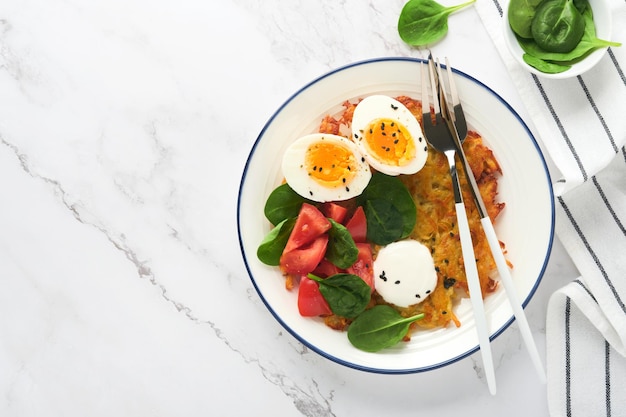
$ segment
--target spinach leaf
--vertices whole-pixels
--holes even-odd
[[[400,341],[407,334],[410,324],[415,321],[424,317],[423,313],[418,315],[406,318],[402,317],[398,311],[392,307],[387,305],[376,305],[373,308],[366,310],[361,314],[350,324],[347,334],[349,341],[358,349],[369,352],[375,352],[394,345]]]
[[[621,43],[604,40],[597,38],[593,18],[593,14],[590,7],[586,7],[582,14],[585,21],[585,27],[583,35],[580,41],[574,49],[568,53],[550,52],[543,49],[532,39],[525,39],[517,36],[517,40],[524,52],[536,59],[559,65],[572,65],[579,62],[595,50],[599,48],[613,46],[621,46]],[[532,61],[538,64],[538,61],[534,60]],[[536,66],[540,70],[544,69]],[[549,66],[544,67],[549,70]]]
[[[323,279],[312,274],[308,274],[309,278],[319,283],[319,288],[320,292],[328,304],[332,312],[337,315],[348,318],[352,318],[356,317],[364,311],[370,301],[371,293],[370,286],[362,279],[356,275],[345,273],[339,273]]]
[[[267,265],[276,266],[280,264],[280,258],[295,224],[297,218],[290,218],[282,221],[267,234],[261,243],[257,250],[257,256],[260,261]]]
[[[572,67],[569,65],[563,65],[543,60],[534,56],[525,53],[522,57],[524,61],[529,65],[537,69],[542,72],[547,73],[557,73],[564,72]]]
[[[414,201],[406,187],[399,178],[377,172],[372,175],[370,182],[364,191],[357,199],[357,204],[363,206],[367,221],[367,239],[375,244],[384,245],[409,236],[416,224],[416,207]]]
[[[339,268],[344,269],[348,268],[354,264],[357,260],[358,254],[358,249],[350,233],[346,227],[329,218],[328,219],[331,224],[331,229],[328,230],[329,240],[327,250],[325,255],[326,259]]]
[[[301,206],[305,202],[315,205],[316,203],[312,202],[296,193],[287,183],[283,183],[272,191],[269,196],[264,207],[264,214],[271,224],[276,225],[284,220],[288,218],[296,217],[298,214]]]
[[[574,2],[574,4],[581,14],[584,13],[587,8],[590,8],[588,0],[573,0]]]
[[[400,14],[397,27],[401,39],[408,44],[414,46],[422,46],[434,43],[444,37],[448,30],[448,16],[452,13],[475,2],[477,0],[471,0],[459,5],[449,7],[445,7],[433,0],[409,0],[404,6]]]
[[[524,38],[532,38],[531,26],[535,13],[536,9],[543,0],[511,0],[509,4],[508,15],[508,20],[512,30],[518,35]]]
[[[366,200],[363,207],[366,214],[367,230],[367,239],[379,245],[386,245],[395,241],[400,240],[403,236],[404,227],[401,215],[391,201],[380,198]]]
[[[585,20],[574,4],[573,0],[544,0],[537,9],[533,18],[531,28],[532,36],[538,46],[547,51],[565,53],[572,51],[579,43],[584,33],[585,27]]]

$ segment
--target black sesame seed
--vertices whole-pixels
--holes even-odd
[[[397,280],[393,283],[397,285],[400,284],[400,280]]]
[[[420,294],[415,294],[415,297],[419,299],[420,298],[421,298]]]
[[[427,151],[427,147],[425,145],[424,150],[425,151]]]
[[[448,277],[444,279],[444,287],[445,289],[449,289],[451,287],[456,283],[456,280],[457,279]]]
[[[394,110],[397,110],[398,108],[398,106],[396,106],[393,104],[391,104],[391,108]]]
[[[443,315],[447,314],[447,311],[443,310],[445,311],[442,311],[442,314],[445,314]]]
[[[431,290],[427,290],[426,293],[426,294],[430,294],[431,292]]]

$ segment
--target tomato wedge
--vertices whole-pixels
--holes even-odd
[[[362,206],[358,206],[351,218],[347,221],[346,226],[353,239],[357,243],[363,243],[367,241],[367,226],[366,217]]]
[[[332,219],[338,223],[342,224],[347,214],[348,209],[336,203],[332,202],[327,202],[322,205],[321,210],[325,215],[327,217]]]
[[[326,278],[333,275],[340,273],[341,271],[339,268],[329,261],[324,258],[315,269],[312,273],[317,276],[322,278]]]
[[[358,252],[357,261],[345,271],[358,276],[368,284],[373,292],[375,287],[375,283],[373,271],[373,257],[370,244],[366,243],[357,243]]]
[[[296,222],[285,247],[283,253],[287,253],[293,250],[308,244],[323,234],[331,228],[331,224],[324,214],[314,206],[307,203],[303,203],[298,215]]]
[[[280,259],[280,265],[283,271],[290,274],[305,275],[315,270],[318,265],[322,260],[325,254],[329,238],[327,234],[323,234],[308,244],[292,250],[288,252],[283,252]]]
[[[323,315],[330,315],[332,312],[327,302],[319,291],[319,284],[303,275],[300,281],[298,293],[298,308],[301,315],[307,317],[313,317]]]

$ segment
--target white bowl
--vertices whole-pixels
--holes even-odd
[[[251,279],[260,297],[277,320],[295,337],[315,352],[342,365],[370,372],[396,374],[428,371],[450,364],[478,350],[475,324],[469,300],[464,298],[454,309],[462,324],[461,328],[451,327],[415,332],[410,341],[376,353],[360,351],[350,344],[345,333],[331,330],[319,319],[300,317],[297,307],[297,291],[286,291],[283,277],[278,268],[266,266],[257,259],[256,250],[263,237],[270,231],[270,226],[263,213],[263,205],[270,192],[281,183],[280,161],[285,150],[294,138],[316,131],[322,118],[327,114],[336,115],[343,111],[342,102],[375,94],[400,95],[404,94],[417,98],[421,96],[420,73],[425,66],[423,61],[409,58],[383,58],[356,63],[333,71],[320,77],[298,91],[276,111],[261,132],[251,151],[243,173],[239,193],[237,222],[242,254]],[[506,102],[491,89],[469,75],[453,70],[469,127],[479,132],[498,159],[504,173],[499,182],[499,198],[507,204],[495,225],[497,236],[507,244],[507,258],[515,265],[511,272],[520,300],[526,305],[538,286],[549,258],[554,232],[554,201],[550,178],[540,149],[524,122]],[[503,287],[486,298],[485,305],[491,339],[505,330],[514,318]]]
[[[563,72],[554,74],[544,73],[525,63],[522,57],[524,52],[517,40],[515,35],[508,22],[508,12],[510,1],[507,0],[503,14],[503,25],[504,39],[508,49],[519,64],[527,70],[532,73],[545,78],[556,79],[564,79],[573,77],[581,74],[587,71],[593,67],[599,62],[606,52],[607,48],[601,48],[594,51],[581,61],[575,64],[569,69]],[[608,0],[588,0],[593,12],[594,20],[596,28],[596,34],[598,38],[606,40],[611,40],[612,28],[612,15],[610,6]]]

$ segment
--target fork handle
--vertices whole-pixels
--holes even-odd
[[[500,279],[503,284],[515,317],[518,323],[519,329],[533,363],[542,383],[546,383],[546,374],[530,329],[527,319],[520,301],[501,247],[493,226],[488,216],[481,219],[481,223],[486,236],[500,276]]]
[[[480,283],[476,264],[474,252],[465,205],[462,201],[455,204],[459,233],[471,303],[474,314],[481,354],[483,361],[483,365],[490,393],[495,396],[496,388],[495,373],[489,336],[489,333]]]

